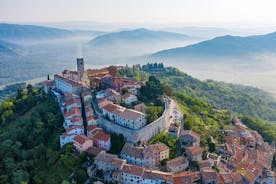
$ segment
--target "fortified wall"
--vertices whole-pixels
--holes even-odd
[[[161,117],[158,118],[158,119],[142,128],[137,130],[135,130],[124,127],[112,122],[105,119],[101,119],[99,123],[99,125],[103,128],[108,132],[112,133],[121,134],[124,136],[126,141],[131,142],[135,144],[138,142],[145,143],[147,143],[149,139],[168,128],[170,124],[171,107],[170,98],[167,105],[166,103],[165,105],[165,109]]]

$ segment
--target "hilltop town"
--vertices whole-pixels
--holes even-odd
[[[169,93],[161,90],[161,82],[156,78],[150,75],[149,80],[136,80],[122,75],[128,66],[111,66],[100,69],[89,69],[85,70],[83,58],[77,58],[77,71],[64,70],[61,74],[55,74],[53,80],[48,79],[44,84],[44,91],[56,100],[64,117],[64,132],[59,138],[61,148],[69,144],[73,144],[72,154],[76,157],[85,152],[94,157],[94,162],[87,166],[87,171],[90,183],[179,183],[231,184],[256,183],[274,183],[275,179],[271,167],[275,148],[263,140],[261,134],[246,127],[238,117],[231,117],[231,125],[220,130],[224,136],[220,144],[216,145],[214,151],[210,152],[205,150],[202,145],[202,135],[198,133],[196,129],[191,130],[184,127],[186,117],[175,98],[171,98]],[[155,83],[160,85],[154,86],[157,90],[152,98],[140,96],[147,90]],[[139,66],[146,71],[153,67],[157,73],[165,69],[162,63],[153,65]],[[173,142],[176,149],[172,150],[172,145],[161,141],[151,141],[162,135],[168,136]],[[120,136],[124,136],[122,142],[116,142]],[[158,108],[158,115],[154,115]]]

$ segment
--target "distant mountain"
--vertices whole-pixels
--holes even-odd
[[[48,27],[29,25],[25,25],[11,24],[1,23],[0,26],[0,39],[3,40],[13,41],[28,40],[48,39],[52,39],[68,37],[73,35],[73,32],[68,30],[52,28]]]
[[[99,36],[90,41],[89,44],[95,46],[108,46],[114,44],[132,44],[143,43],[146,41],[150,43],[150,42],[175,41],[186,40],[190,40],[194,38],[182,34],[170,32],[160,31],[155,31],[142,28],[140,29],[131,30],[116,32],[110,33]]]
[[[215,37],[227,35],[239,35],[243,33],[239,32],[238,32],[223,28],[215,27],[203,27],[189,26],[186,26],[182,27],[166,27],[161,29],[164,30],[172,32],[184,34],[207,39],[215,38]]]
[[[276,32],[273,33],[262,35],[242,37],[238,36],[224,36],[215,38],[211,40],[205,41],[195,44],[183,47],[175,48],[158,52],[151,55],[154,57],[175,58],[173,57],[179,58],[187,56],[242,56],[251,54],[262,53],[272,53],[276,52]]]

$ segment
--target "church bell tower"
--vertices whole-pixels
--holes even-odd
[[[81,48],[79,47],[78,51],[77,62],[77,67],[78,79],[80,82],[82,78],[84,73],[84,60],[81,53]]]

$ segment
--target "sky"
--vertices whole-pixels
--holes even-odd
[[[182,23],[190,24],[213,25],[245,25],[276,26],[276,0],[0,0],[0,22],[52,22],[75,21],[91,21],[109,23],[143,23],[176,25]]]

